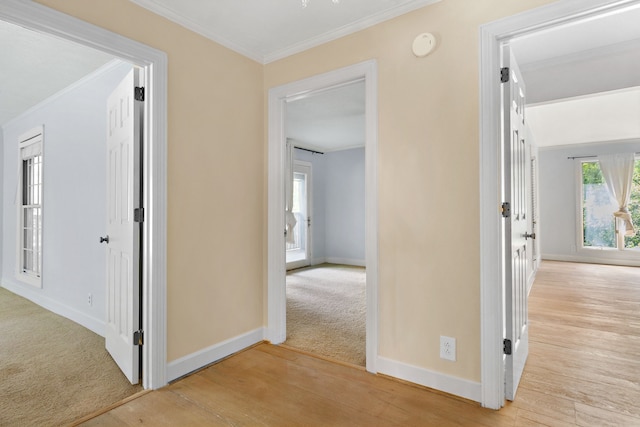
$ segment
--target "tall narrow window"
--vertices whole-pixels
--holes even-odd
[[[43,212],[43,158],[42,149],[43,137],[42,126],[20,137],[20,150],[19,219],[19,274],[24,281],[40,286],[42,273],[42,246]]]
[[[582,182],[582,203],[583,247],[588,248],[629,250],[640,248],[640,235],[625,236],[623,248],[618,242],[616,223],[613,213],[620,208],[609,192],[600,168],[598,161],[583,161],[581,170]],[[640,161],[637,157],[634,165],[633,184],[628,209],[635,225],[640,221]]]

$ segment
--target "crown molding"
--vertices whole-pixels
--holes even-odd
[[[287,57],[351,34],[413,11],[441,1],[442,0],[414,0],[359,20],[309,39],[304,40],[265,55],[263,63],[267,64]]]
[[[388,9],[381,12],[353,22],[349,24],[308,39],[297,42],[274,51],[265,53],[258,50],[248,48],[229,39],[202,25],[197,23],[175,11],[158,4],[153,0],[128,0],[133,3],[188,29],[225,47],[262,64],[270,63],[337,39],[421,8],[442,1],[440,0],[413,0]]]
[[[158,4],[151,0],[128,0],[131,2],[171,21],[187,29],[213,41],[233,51],[260,63],[264,63],[264,57],[260,52],[256,52],[246,48],[212,31],[184,16],[172,10]]]

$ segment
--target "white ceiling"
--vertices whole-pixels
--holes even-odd
[[[60,39],[40,34],[0,20],[0,127],[42,101],[48,98],[111,61],[114,57],[92,49]]]
[[[262,0],[130,0],[264,64],[429,4],[435,0],[341,0],[338,5],[329,0],[311,0],[307,8],[301,7],[301,0],[270,2]],[[511,43],[527,84],[529,104],[542,108],[545,103],[557,103],[558,99],[571,98],[636,86],[640,86],[640,8],[635,7],[621,12],[520,37]],[[96,51],[0,22],[0,125],[114,59]],[[364,94],[354,88],[344,87],[344,94],[338,90],[290,103],[288,110],[290,137],[320,151],[335,150],[339,141],[341,147],[358,145],[358,130],[364,123]],[[627,95],[612,106],[609,111],[634,109]],[[598,115],[591,114],[595,123],[605,126],[612,121],[597,120]],[[362,112],[356,113],[355,104]]]
[[[293,141],[296,146],[322,152],[334,151],[364,146],[365,142],[365,85],[364,80],[328,90],[306,97],[288,102],[286,111],[287,137]]]
[[[520,66],[527,89],[528,103],[536,103],[588,94],[620,89],[632,86],[640,86],[640,6],[627,8],[623,11],[601,15],[574,23],[555,27],[515,39],[511,44],[512,49]]]
[[[551,102],[530,106],[526,111],[527,119],[537,145],[543,147],[600,142],[610,142],[640,138],[640,86],[635,88],[606,92],[589,96],[566,99],[559,102]]]
[[[518,38],[510,44],[520,66],[527,91],[528,111],[528,121],[537,145],[541,147],[640,138],[640,43],[640,7],[635,6],[619,12],[590,18],[577,23],[556,27]]]
[[[308,7],[302,7],[302,0],[282,0],[276,1],[248,0],[129,0],[139,5],[261,63],[267,63],[327,42],[436,2],[441,0],[341,0],[336,4],[331,0],[309,0]]]

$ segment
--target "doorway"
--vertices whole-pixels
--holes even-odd
[[[504,405],[505,392],[504,388],[503,345],[503,278],[504,264],[500,257],[500,250],[503,234],[500,215],[496,213],[495,206],[500,206],[501,180],[495,178],[500,175],[499,153],[500,149],[497,143],[500,139],[500,83],[499,73],[501,61],[501,46],[516,37],[534,34],[535,32],[574,23],[601,15],[620,11],[628,7],[637,7],[640,3],[636,1],[621,2],[617,1],[595,0],[578,6],[572,2],[559,2],[489,24],[481,26],[480,68],[481,156],[480,166],[481,196],[481,303],[482,319],[481,329],[483,337],[481,345],[482,357],[482,405],[496,410]]]
[[[354,82],[324,89],[318,93],[287,102],[284,121],[287,134],[287,156],[292,150],[293,174],[289,174],[289,164],[285,165],[287,184],[292,183],[286,195],[296,220],[295,227],[287,232],[286,318],[287,336],[285,345],[341,362],[364,366],[366,342],[365,253],[365,81],[359,80]]]
[[[166,385],[166,328],[165,324],[166,288],[166,269],[164,260],[166,252],[166,123],[167,59],[164,53],[123,37],[114,38],[112,33],[38,4],[30,2],[15,2],[4,5],[0,13],[0,19],[44,34],[48,34],[108,53],[142,68],[146,87],[149,111],[144,118],[144,137],[142,143],[144,171],[143,204],[149,212],[142,224],[143,234],[142,245],[145,256],[142,262],[142,305],[144,309],[142,324],[145,331],[145,341],[142,351],[142,363],[144,367],[143,388],[158,388]]]
[[[366,369],[371,372],[376,372],[375,362],[377,357],[377,179],[377,67],[374,60],[362,63],[324,74],[274,88],[269,91],[269,158],[268,173],[269,177],[268,216],[268,324],[266,336],[274,344],[283,343],[286,339],[286,275],[284,222],[285,210],[284,177],[285,143],[287,136],[285,122],[287,102],[343,85],[347,85],[357,81],[364,81],[366,97],[365,104],[365,191],[366,195],[365,218],[365,239],[367,275],[366,280]]]

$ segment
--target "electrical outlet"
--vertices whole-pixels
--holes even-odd
[[[451,337],[440,336],[440,357],[445,360],[456,361],[456,339]]]
[[[88,295],[87,302],[89,306],[92,306],[92,295],[90,292]]]

